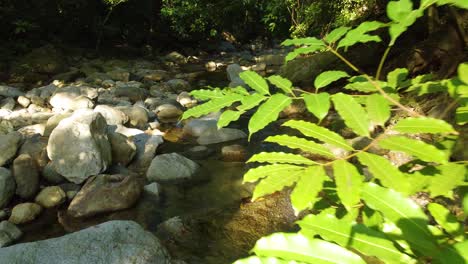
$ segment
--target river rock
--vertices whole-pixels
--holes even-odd
[[[85,96],[91,99],[95,99],[98,95],[97,89],[88,87],[80,86],[81,87],[75,86],[66,86],[68,87],[58,88],[50,99],[50,103],[54,108],[59,109],[65,110],[69,109],[72,104],[74,99],[80,96]]]
[[[283,65],[285,61],[285,57],[287,57],[283,54],[264,54],[266,55],[261,55],[255,59],[257,63],[264,63],[268,66],[274,66]]]
[[[194,119],[189,122],[184,126],[183,131],[184,135],[187,136],[195,137],[199,137],[209,130],[216,130],[217,128],[217,120],[215,119]]]
[[[70,204],[68,208],[68,213],[74,217],[87,217],[101,213],[115,211],[129,208],[135,204],[142,192],[142,185],[140,184],[135,176],[113,175],[107,175],[106,174],[94,176],[89,179]]]
[[[114,164],[125,166],[129,164],[135,156],[136,152],[136,146],[134,142],[130,139],[122,134],[118,133],[109,133],[108,135],[111,146],[112,152],[112,160]]]
[[[230,82],[229,87],[245,86],[245,82],[239,77],[239,75],[243,70],[240,65],[236,64],[230,64],[229,66],[228,64],[226,71],[227,71],[227,75]]]
[[[17,100],[18,104],[25,108],[28,107],[31,102],[30,99],[27,98],[27,97],[20,95],[22,96],[19,96]]]
[[[71,103],[68,108],[69,109],[75,111],[73,110],[84,109],[90,109],[94,108],[94,103],[92,100],[85,96],[78,96],[71,101]]]
[[[42,176],[47,182],[55,184],[58,184],[66,181],[66,179],[61,175],[56,172],[52,166],[51,163],[49,163],[43,168],[42,172]]]
[[[174,105],[170,104],[162,104],[156,108],[155,112],[159,120],[164,123],[177,122],[180,117],[181,115],[182,117],[183,112],[180,108]]]
[[[34,242],[20,244],[5,248],[0,249],[0,258],[4,263],[65,264],[101,263],[124,264],[171,264],[170,256],[157,238],[153,235],[134,222],[130,221],[111,221],[99,225],[57,238]]]
[[[111,162],[111,148],[107,136],[107,127],[105,119],[101,114],[85,109],[74,112],[72,116],[61,121],[57,127],[52,131],[47,148],[48,155],[52,163],[54,170],[63,176],[68,180],[75,183],[80,183],[87,179],[90,175],[95,175],[105,170]]]
[[[222,128],[220,129],[211,129],[206,131],[197,139],[197,143],[201,145],[206,145],[224,142],[240,139],[245,138],[248,136],[242,131],[237,129],[229,128]]]
[[[0,135],[0,166],[3,166],[15,156],[22,139],[22,135],[20,133],[16,132],[12,132],[5,135]]]
[[[161,70],[142,69],[135,71],[135,74],[139,77],[143,79],[143,81],[160,81],[168,79],[170,75],[169,74],[167,71]]]
[[[11,173],[8,169],[1,167],[0,168],[0,209],[3,209],[9,202],[13,196],[15,192],[15,188],[16,186],[13,175]]]
[[[144,100],[148,93],[148,91],[142,88],[133,86],[127,86],[121,85],[116,87],[114,91],[114,95],[117,97],[126,97],[130,99],[130,100],[134,102],[142,100]]]
[[[16,102],[13,98],[8,97],[0,101],[0,109],[2,109],[11,111],[15,108]]]
[[[70,112],[61,112],[63,113],[58,113],[54,115],[47,120],[46,125],[44,132],[44,136],[49,137],[52,132],[58,125],[62,120],[71,116],[73,114]]]
[[[164,154],[156,156],[152,161],[146,175],[147,179],[151,182],[175,182],[186,181],[192,179],[200,168],[198,164],[189,159],[188,159],[181,155],[176,153],[172,153],[168,154]]]
[[[22,233],[20,229],[15,225],[8,221],[3,221],[1,222],[0,223],[0,248],[7,246],[11,244],[15,241],[21,237]]]
[[[108,126],[108,130],[111,134],[111,132],[119,133],[128,137],[132,137],[140,134],[144,134],[145,132],[139,129],[133,128],[129,128],[122,125],[116,125],[114,126]]]
[[[99,105],[94,108],[94,112],[99,112],[105,118],[108,125],[123,125],[128,122],[128,117],[125,113],[120,110],[119,110],[114,107],[106,105]]]
[[[148,195],[154,199],[159,200],[161,193],[161,185],[156,182],[154,182],[144,186],[144,192],[147,196]]]
[[[26,154],[21,154],[14,160],[13,165],[13,175],[15,179],[16,185],[16,194],[20,197],[24,199],[28,199],[33,197],[37,192],[39,188],[39,176],[35,162],[30,155]]]
[[[183,91],[190,91],[191,89],[190,85],[186,80],[180,79],[172,79],[166,82],[166,83],[172,92],[179,93]]]
[[[41,137],[39,133],[32,136],[27,138],[26,138],[24,142],[18,151],[18,155],[24,154],[28,154],[34,160],[35,164],[40,171],[47,165],[48,161],[47,152],[46,147],[47,149],[47,138]]]
[[[20,89],[13,87],[8,86],[0,85],[0,96],[6,97],[10,97],[17,98],[15,97],[23,96],[24,94]]]
[[[39,194],[35,197],[35,202],[43,207],[47,208],[51,208],[59,205],[66,201],[67,196],[66,195],[64,191],[58,186],[50,186],[41,190]]]
[[[222,157],[224,161],[233,162],[242,162],[247,160],[247,151],[245,147],[241,145],[236,144],[234,145],[230,145],[222,147],[221,151]]]
[[[140,106],[136,105],[132,106],[127,106],[117,107],[117,109],[121,111],[126,115],[127,115],[129,119],[128,123],[132,126],[141,129],[146,129],[149,118],[148,115],[148,110]]]
[[[136,146],[137,150],[135,157],[133,161],[129,167],[132,171],[144,173],[148,168],[154,157],[157,149],[159,145],[163,143],[163,137],[160,135],[138,134],[133,139]]]
[[[41,206],[35,203],[23,203],[15,206],[12,210],[11,215],[8,221],[9,221],[15,224],[21,224],[29,222],[33,220],[40,214],[42,210]]]

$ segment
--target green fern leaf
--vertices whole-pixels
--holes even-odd
[[[303,169],[298,171],[291,171],[290,173],[281,175],[273,175],[265,178],[261,180],[255,187],[252,197],[252,202],[263,196],[274,193],[281,190],[286,187],[289,187],[295,184],[295,183],[303,172]]]
[[[339,27],[331,31],[324,39],[327,43],[331,44],[334,43],[343,37],[351,28],[342,26],[343,27]]]
[[[286,55],[285,60],[287,62],[296,58],[297,56],[312,53],[324,50],[325,47],[324,46],[320,46],[316,45],[318,46],[309,46],[297,48],[291,52]]]
[[[224,98],[214,99],[203,104],[196,106],[185,111],[182,117],[182,119],[186,119],[190,117],[197,117],[221,110],[223,108],[231,105],[235,102],[242,100],[243,96],[238,94],[230,94],[223,97]]]
[[[277,136],[271,136],[265,139],[266,142],[276,143],[280,145],[295,149],[300,149],[312,153],[321,155],[326,157],[333,158],[334,156],[330,151],[330,150],[323,146],[312,141],[297,137],[285,135],[279,135]]]
[[[448,159],[446,153],[442,150],[438,149],[434,146],[428,144],[421,141],[401,136],[390,136],[379,141],[378,144],[381,148],[398,151],[401,151],[414,156],[424,161],[442,163],[442,164],[447,163]]]
[[[241,100],[241,105],[236,108],[241,111],[246,111],[251,109],[259,105],[260,103],[268,98],[260,94],[256,93],[255,93],[245,97]]]
[[[289,97],[282,94],[275,94],[269,98],[266,102],[262,104],[251,118],[248,125],[249,133],[249,140],[251,135],[258,131],[262,129],[270,123],[276,120],[278,116],[281,111],[292,103],[292,99]]]
[[[203,89],[195,90],[190,92],[190,96],[191,95],[198,99],[203,100],[220,99],[226,96],[225,95],[219,88],[216,88],[211,90]]]
[[[302,38],[288,39],[282,42],[281,45],[285,46],[289,46],[293,45],[298,46],[306,45],[309,46],[313,46],[324,47],[325,45],[321,39],[318,39],[314,37],[308,37],[306,38]]]
[[[261,166],[251,169],[245,174],[243,178],[243,182],[255,182],[259,180],[260,179],[270,176],[280,176],[286,174],[290,174],[290,173],[295,171],[304,170],[304,167],[286,164],[270,164],[272,165],[267,165]]]
[[[353,148],[347,143],[345,139],[338,134],[329,130],[325,128],[309,122],[303,121],[291,120],[284,123],[283,126],[291,127],[298,130],[306,136],[315,138],[319,140],[337,147],[347,150],[353,150]]]
[[[406,177],[398,168],[393,165],[385,158],[378,155],[373,154],[365,152],[362,152],[357,155],[359,159],[360,163],[368,167],[369,170],[375,178],[379,179],[382,185],[392,189],[397,190],[405,194],[410,194],[410,187]]]
[[[398,68],[392,71],[393,72],[388,73],[387,78],[387,82],[389,86],[395,90],[398,88],[402,88],[402,84],[407,80],[408,74],[409,74],[408,69],[404,68]]]
[[[309,112],[310,112],[319,119],[319,121],[323,120],[323,118],[325,118],[329,111],[330,107],[330,95],[327,93],[319,93],[317,94],[304,94],[303,97],[304,101]]]
[[[363,177],[358,171],[355,166],[348,162],[344,160],[337,160],[333,162],[333,170],[336,184],[337,188],[337,193],[342,203],[349,212],[353,207],[359,203],[360,199],[360,192],[363,181]]]
[[[244,112],[239,111],[227,110],[223,112],[219,118],[217,125],[218,129],[224,127],[228,126],[231,122],[236,121],[237,121]]]
[[[270,94],[268,85],[265,79],[257,73],[253,71],[244,71],[239,74],[240,78],[250,87],[262,95]]]
[[[269,77],[268,76],[268,81],[274,85],[279,88],[286,93],[292,94],[292,82],[289,80],[282,77],[278,75],[273,75]]]
[[[430,183],[427,189],[430,193],[431,197],[443,196],[448,198],[453,199],[453,190],[457,187],[465,185],[466,167],[460,164],[449,163],[444,165],[436,166],[433,170],[429,170],[428,173],[430,176]],[[424,171],[422,169],[422,174]]]
[[[297,215],[302,211],[306,209],[312,209],[314,205],[318,199],[317,196],[323,187],[323,183],[327,178],[326,173],[322,166],[310,166],[304,170],[299,177],[295,187],[291,194],[291,203],[296,215]]]
[[[458,66],[458,76],[460,80],[466,84],[468,84],[468,63],[463,63]]]
[[[334,242],[343,247],[350,247],[367,256],[374,256],[386,263],[415,263],[415,261],[409,256],[401,252],[394,246],[394,242],[390,240],[382,233],[361,224],[356,224],[346,220],[337,218],[332,214],[326,213],[322,213],[317,215],[308,215],[302,220],[298,222],[302,233],[310,237],[309,233],[318,234],[326,240]]]
[[[468,106],[461,106],[463,107],[459,107],[456,109],[455,118],[458,125],[466,125],[464,124],[468,123]]]
[[[391,114],[390,109],[389,103],[382,95],[378,94],[373,94],[366,97],[366,109],[368,113],[370,119],[374,125],[378,125],[384,127],[385,123],[389,119]]]
[[[394,23],[390,24],[389,33],[391,37],[390,46],[393,46],[399,36],[420,17],[424,14],[424,9],[419,9],[413,10],[413,5],[411,0],[402,0],[398,1],[390,1],[387,6],[387,15]]]
[[[430,203],[427,208],[436,221],[446,232],[454,237],[458,236],[463,235],[463,231],[462,227],[455,216],[453,214],[452,215],[448,209],[441,205],[436,203]]]
[[[365,201],[366,205],[375,210],[379,211],[390,221],[394,223],[397,227],[401,229],[403,238],[415,248],[427,255],[434,254],[437,250],[436,243],[434,238],[428,228],[429,221],[426,215],[416,203],[410,199],[391,189],[384,188],[372,183],[365,183],[362,190],[361,197]]]
[[[381,38],[376,35],[370,35],[366,33],[373,31],[386,26],[386,24],[376,21],[367,21],[362,23],[358,27],[354,29],[349,31],[343,39],[338,43],[338,48],[343,47],[349,47],[354,45],[358,43],[377,42],[381,42]]]
[[[349,83],[344,86],[345,89],[357,91],[365,93],[372,93],[377,92],[377,89],[374,84],[370,82],[363,76],[355,76],[348,79]],[[385,87],[387,83],[380,81],[373,81],[381,87]]]
[[[342,247],[332,243],[318,239],[311,239],[301,234],[276,233],[269,236],[261,238],[256,244],[252,251],[259,256],[272,256],[287,260],[293,260],[317,264],[337,264],[341,263],[352,264],[365,264],[365,261],[358,255]]]
[[[317,164],[317,163],[302,156],[294,154],[278,152],[262,152],[258,154],[256,154],[250,158],[247,162],[251,162],[272,163],[285,163],[294,164],[313,165]]]
[[[335,108],[339,114],[344,120],[345,124],[349,127],[358,135],[363,136],[370,137],[369,130],[370,125],[368,115],[360,104],[358,104],[352,96],[342,93],[337,93],[332,96],[332,100],[334,104]]]
[[[424,117],[412,118],[414,117],[410,117],[400,120],[393,128],[393,130],[403,133],[417,134],[418,133],[448,133],[455,132],[454,128],[449,124],[443,120],[439,119]]]
[[[271,257],[262,257],[253,256],[246,258],[235,261],[233,264],[306,264],[308,263],[293,261],[295,260],[284,260],[279,258]]]
[[[348,73],[347,73],[343,71],[325,71],[320,74],[315,78],[314,85],[316,89],[317,90],[326,86],[336,81],[345,77],[349,77]]]

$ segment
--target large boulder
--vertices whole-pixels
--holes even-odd
[[[104,174],[95,176],[89,179],[73,200],[68,208],[68,213],[74,217],[86,217],[102,213],[115,211],[129,208],[135,204],[142,192],[143,187],[135,176],[126,175],[108,175]]]
[[[0,258],[3,263],[44,264],[66,264],[101,263],[124,264],[130,263],[135,264],[170,264],[171,262],[169,255],[158,239],[150,233],[142,229],[139,225],[134,222],[128,221],[111,221],[83,230],[57,238],[29,243],[20,244],[5,248],[0,249]]]
[[[17,151],[22,139],[22,135],[20,133],[16,132],[12,132],[5,135],[0,135],[0,166],[4,165],[9,161],[16,155]]]
[[[13,196],[15,192],[15,181],[11,173],[8,169],[0,167],[0,209],[4,208],[9,202],[10,200]]]
[[[87,179],[90,175],[96,175],[105,170],[111,163],[111,148],[107,136],[107,125],[103,116],[99,113],[94,112],[90,110],[78,110],[70,117],[62,120],[56,128],[52,132],[50,136],[47,148],[48,156],[52,162],[52,166],[58,173],[62,175],[68,180],[75,183],[81,183]]]
[[[200,167],[197,163],[179,154],[175,153],[171,153],[169,154],[164,154],[156,156],[152,161],[146,175],[148,180],[151,182],[177,182],[186,181],[192,179],[196,174]]]

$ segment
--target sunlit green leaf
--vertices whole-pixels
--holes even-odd
[[[239,111],[227,110],[223,112],[219,118],[218,122],[217,123],[217,127],[220,128],[227,126],[232,122],[235,121],[237,121],[243,113],[244,112]]]
[[[299,179],[300,175],[304,173],[302,169],[299,171],[291,171],[290,173],[281,175],[273,175],[260,180],[260,181],[255,187],[252,197],[252,202],[259,198],[266,195],[274,193],[281,190],[286,187],[292,186]]]
[[[190,94],[191,95],[196,98],[202,100],[215,99],[219,99],[224,97],[225,96],[223,92],[218,88],[216,88],[212,90],[202,89],[191,91]]]
[[[389,119],[391,114],[388,100],[383,97],[382,95],[378,94],[372,94],[366,97],[366,109],[368,113],[369,117],[373,124],[382,126],[383,127],[388,119]]]
[[[308,264],[304,262],[299,262],[292,260],[284,260],[279,258],[271,257],[262,257],[252,256],[247,258],[235,261],[233,264]]]
[[[322,213],[317,215],[309,215],[297,223],[302,227],[301,233],[308,235],[308,230],[312,230],[326,240],[334,242],[344,247],[349,247],[354,249],[367,256],[374,256],[388,263],[415,263],[415,260],[399,251],[394,245],[393,241],[389,240],[383,233],[367,227],[361,224],[357,224],[343,219],[337,219],[334,215],[326,213]]]
[[[302,55],[324,50],[325,46],[321,46],[309,46],[297,48],[291,52],[286,55],[285,60],[287,62],[294,59],[295,58],[300,55]]]
[[[301,234],[274,233],[276,234],[261,238],[256,244],[253,250],[257,256],[273,256],[288,260],[293,260],[302,261],[307,263],[320,264],[365,264],[365,262],[356,254],[335,244],[318,239],[310,239]]]
[[[468,240],[465,240],[465,241],[457,243],[453,245],[446,246],[444,250],[442,250],[442,252],[437,258],[438,263],[446,264],[463,263],[468,263]]]
[[[449,163],[442,165],[435,167],[430,179],[430,184],[427,188],[431,195],[431,197],[442,196],[449,198],[453,198],[453,189],[464,184],[465,177],[466,173],[466,167],[460,164]],[[424,170],[421,171],[424,172]],[[428,170],[430,172],[432,171]]]
[[[275,94],[269,98],[266,102],[262,104],[251,118],[248,125],[249,133],[249,137],[256,132],[262,129],[270,123],[274,121],[278,118],[280,112],[292,103],[292,99],[289,97],[282,94]]]
[[[403,133],[446,133],[455,132],[454,128],[449,124],[443,120],[439,119],[424,117],[419,117],[417,118],[411,117],[402,119],[393,127],[393,130]]]
[[[339,27],[331,31],[324,39],[327,43],[331,43],[330,44],[335,42],[342,38],[351,28],[342,26],[343,27]]]
[[[270,165],[266,165],[257,167],[249,170],[244,176],[243,181],[246,182],[255,182],[260,179],[270,176],[274,176],[288,174],[295,171],[304,170],[304,168],[303,167],[287,164],[272,164]]]
[[[325,46],[325,45],[321,39],[318,39],[314,37],[309,37],[305,38],[302,38],[288,39],[282,42],[281,45],[285,46],[289,46],[293,45],[300,46],[304,45],[311,46],[317,46],[321,47]]]
[[[262,95],[270,94],[268,85],[265,79],[257,73],[253,71],[244,71],[239,74],[240,78],[250,87]]]
[[[458,66],[458,76],[462,82],[463,81],[466,84],[468,84],[468,63],[463,63]]]
[[[377,92],[377,88],[363,76],[355,76],[350,78],[349,77],[349,82],[344,88],[351,90],[367,93]],[[384,82],[379,82],[382,83]]]
[[[291,127],[298,130],[306,136],[315,138],[326,143],[342,148],[346,150],[353,150],[353,148],[347,143],[345,139],[338,134],[325,128],[309,122],[295,120],[291,120],[284,123],[283,126]]]
[[[310,112],[319,119],[319,121],[323,120],[323,118],[325,118],[329,111],[330,107],[330,95],[327,93],[322,92],[324,93],[312,94],[304,94],[303,97],[304,101],[309,112]]]
[[[295,187],[291,195],[291,203],[296,215],[297,215],[303,210],[312,208],[317,200],[318,200],[317,195],[321,191],[323,187],[323,183],[327,177],[326,173],[322,166],[310,166],[304,170],[304,172],[300,175]]]
[[[363,107],[355,101],[353,97],[349,95],[342,93],[337,93],[332,96],[332,100],[334,104],[335,108],[339,114],[343,119],[346,125],[354,131],[358,135],[369,137],[370,136],[369,129],[370,125],[368,116]]]
[[[343,47],[347,47],[355,45],[357,43],[364,43],[373,41],[374,42],[380,42],[381,38],[376,35],[370,35],[366,33],[376,30],[385,26],[385,24],[377,21],[367,21],[360,24],[357,28],[350,30],[342,40],[338,43],[338,48]]]
[[[402,237],[406,240],[415,248],[427,255],[433,255],[437,250],[435,243],[435,239],[427,228],[429,221],[426,215],[416,203],[410,199],[405,197],[401,194],[391,189],[384,188],[372,183],[365,183],[361,193],[361,197],[370,208],[381,212],[384,216],[402,230]]]
[[[315,78],[314,85],[317,90],[326,86],[333,82],[334,82],[345,77],[349,77],[348,73],[347,73],[343,71],[325,71],[320,74]]]
[[[434,146],[423,142],[419,140],[411,139],[406,137],[400,136],[390,136],[379,141],[378,144],[380,147],[391,150],[401,151],[414,156],[424,161],[430,162],[447,163],[448,158],[444,151],[438,149]]]
[[[344,160],[337,160],[333,162],[333,170],[336,184],[337,188],[337,193],[342,203],[348,211],[353,207],[359,203],[360,199],[360,192],[363,180],[363,176],[359,173],[355,166],[348,162]]]
[[[271,142],[275,143],[291,148],[296,149],[300,149],[312,153],[321,155],[326,157],[333,158],[334,156],[329,149],[323,146],[312,141],[297,137],[285,135],[279,135],[277,136],[271,136],[265,139],[266,142]]]
[[[462,125],[466,125],[464,124],[468,123],[468,106],[461,106],[463,107],[458,107],[456,110],[456,120],[457,124]]]
[[[236,108],[241,111],[246,111],[251,109],[259,105],[260,103],[268,98],[260,94],[256,93],[246,96],[241,100],[241,105]]]
[[[413,5],[411,0],[401,0],[397,1],[390,1],[387,5],[387,16],[394,22],[390,25],[389,32],[391,37],[390,46],[393,46],[396,40],[402,33],[406,31],[408,27],[412,25],[416,20],[424,14],[424,11],[421,9],[413,10]]]
[[[317,164],[317,163],[304,157],[303,156],[289,153],[275,152],[262,152],[258,154],[256,154],[250,158],[247,162],[251,162],[274,163],[284,163],[297,164],[312,165]]]
[[[231,105],[235,102],[242,100],[243,96],[238,94],[230,94],[218,99],[214,99],[203,104],[196,106],[185,111],[182,117],[182,119],[186,119],[190,117],[197,117],[221,110],[223,108]]]
[[[387,82],[389,86],[390,87],[395,89],[400,88],[401,84],[405,81],[407,80],[408,74],[409,74],[408,69],[404,68],[398,68],[392,71],[393,72],[388,73],[387,78]]]
[[[286,93],[292,93],[292,82],[289,80],[282,77],[278,75],[273,75],[269,77],[268,76],[268,81],[274,85],[279,88]]]
[[[407,179],[403,173],[398,170],[398,168],[393,165],[385,158],[378,155],[373,154],[365,152],[362,152],[357,155],[359,159],[360,163],[368,167],[369,170],[375,178],[379,179],[382,185],[399,191],[405,194],[409,194],[409,187]]]
[[[463,233],[460,223],[458,222],[456,217],[453,214],[452,215],[448,209],[441,205],[436,203],[430,203],[427,208],[436,221],[447,233],[453,235],[451,236],[455,236],[462,235]]]

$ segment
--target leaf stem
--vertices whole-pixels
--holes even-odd
[[[385,51],[380,61],[375,78],[377,80],[381,79],[380,78],[381,72],[383,68],[383,66],[385,62],[387,57],[388,57],[389,51],[390,51],[392,46],[388,46]]]

